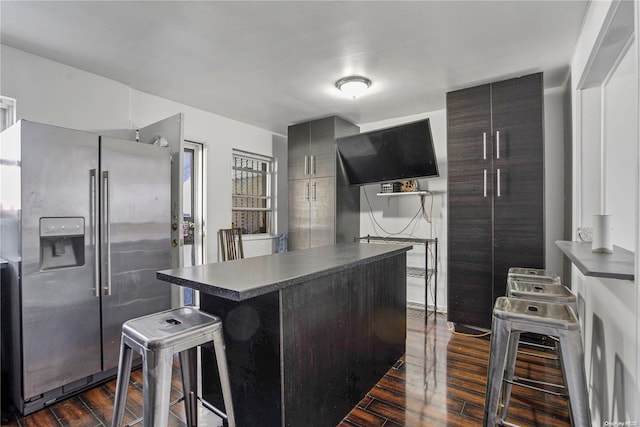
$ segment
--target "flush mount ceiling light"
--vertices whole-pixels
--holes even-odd
[[[371,80],[364,77],[358,76],[351,76],[340,79],[334,84],[341,92],[348,96],[355,98],[360,96],[364,94],[371,85]]]

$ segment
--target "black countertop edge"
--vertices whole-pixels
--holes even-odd
[[[328,248],[340,248],[345,249],[350,246],[361,245],[370,245],[366,243],[354,243],[350,244],[340,244],[327,247],[315,248],[297,251],[273,254],[222,263],[215,263],[198,266],[158,271],[156,275],[158,279],[167,282],[196,290],[206,294],[234,301],[241,301],[283,289],[293,285],[334,274],[360,265],[391,257],[412,250],[413,245],[374,245],[379,248],[383,248],[382,252],[357,258],[334,266],[297,275],[287,275],[266,281],[258,287],[243,290],[239,290],[213,283],[216,273],[215,268],[228,268],[233,265],[240,269],[244,267],[251,267],[252,263],[259,259],[263,262],[271,257],[270,262],[279,262],[292,255],[297,257],[312,256],[316,253],[329,250]],[[199,280],[189,277],[189,272],[200,270],[206,279]],[[202,270],[207,268],[213,269],[210,273]]]
[[[243,293],[236,291],[215,286],[184,278],[175,275],[170,271],[175,271],[175,269],[171,270],[158,271],[156,274],[157,279],[184,287],[196,290],[205,294],[215,296],[234,301],[239,301],[258,296],[259,294],[247,296]]]
[[[635,254],[629,250],[613,245],[613,253],[609,254],[605,253],[594,253],[590,242],[560,241],[554,242],[564,254],[574,263],[581,273],[587,276],[614,279],[627,280],[631,281],[635,280]]]

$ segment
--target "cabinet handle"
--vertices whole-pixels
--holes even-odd
[[[309,175],[309,156],[307,155],[305,155],[304,160],[304,175],[307,176]]]
[[[311,167],[310,168],[310,173],[311,175],[315,175],[316,173],[316,155],[311,155],[310,158]]]
[[[315,201],[317,200],[316,195],[317,197],[317,184],[315,181],[313,184],[313,195],[312,200]]]
[[[487,158],[487,145],[486,132],[483,132],[483,160],[486,160]],[[486,174],[486,169],[485,172]]]
[[[487,171],[488,170],[484,169],[484,178],[483,193],[483,197],[487,198]]]
[[[497,170],[497,197],[501,197],[501,172],[499,168]]]
[[[309,184],[308,181],[305,185],[305,195],[304,197],[305,201],[309,201]]]
[[[498,131],[496,131],[496,148],[497,150],[496,155],[496,159],[499,159],[500,157],[500,132]]]

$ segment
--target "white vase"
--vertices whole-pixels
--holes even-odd
[[[611,215],[600,214],[600,215],[593,215],[593,225],[592,248],[592,252],[603,253],[613,253],[612,230],[612,226]]]

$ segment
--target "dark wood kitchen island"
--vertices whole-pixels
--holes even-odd
[[[322,247],[200,266],[160,271],[156,274],[159,279],[200,291],[200,305],[202,310],[221,317],[223,321],[236,420],[239,427],[262,426],[315,426],[322,427],[335,426],[405,352],[406,326],[406,253],[412,247],[355,243]],[[205,347],[202,352],[203,398],[218,408],[223,408],[213,351]]]

